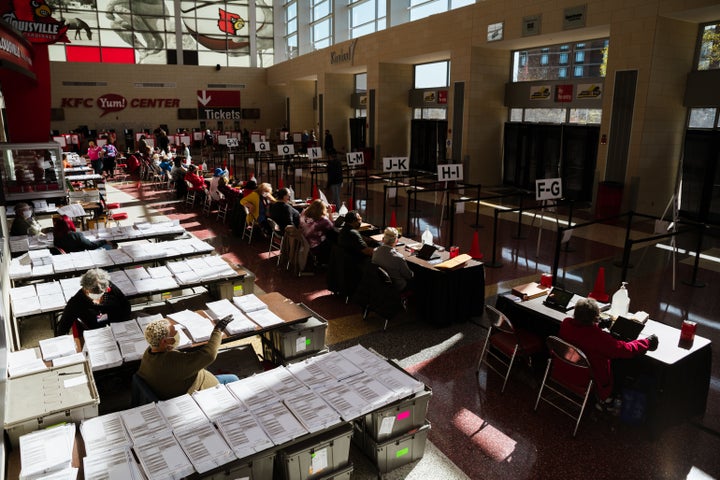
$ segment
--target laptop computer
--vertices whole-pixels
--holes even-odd
[[[441,258],[439,253],[436,252],[437,248],[433,245],[428,244],[424,244],[421,248],[416,254],[417,257],[423,260],[428,261]]]
[[[554,286],[543,302],[544,305],[555,310],[562,312],[566,312],[574,308],[574,301],[571,305],[571,301],[574,296],[574,293]]]
[[[614,338],[625,341],[631,341],[636,340],[643,329],[645,325],[637,321],[632,320],[622,316],[618,316],[616,320],[613,323],[610,329],[610,333]]]

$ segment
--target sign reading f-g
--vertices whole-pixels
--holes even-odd
[[[550,179],[536,179],[536,200],[549,200],[562,198],[562,183],[560,178],[554,178]]]

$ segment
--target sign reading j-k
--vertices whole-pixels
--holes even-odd
[[[553,178],[549,179],[536,179],[536,200],[549,200],[562,198],[562,182],[560,178]]]

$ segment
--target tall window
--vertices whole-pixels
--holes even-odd
[[[566,78],[571,71],[574,78],[592,78],[605,76],[609,43],[608,39],[598,39],[572,44],[566,44],[542,47],[532,49],[513,51],[513,82],[544,80],[552,80]]]
[[[297,4],[297,0],[288,0],[285,6],[286,28],[286,32],[285,41],[288,58],[295,58],[298,54],[298,23]]]
[[[386,10],[387,12],[386,0],[361,0],[356,1],[349,5],[350,25],[350,37],[355,38],[386,29]]]
[[[427,17],[434,14],[445,12],[450,10],[468,5],[474,4],[475,0],[410,0],[410,20],[412,21]]]
[[[312,42],[315,49],[319,49],[327,47],[332,44],[332,4],[331,0],[312,0],[311,13],[311,22]]]
[[[720,23],[715,22],[701,28],[701,36],[699,44],[699,49],[697,70],[710,70],[720,68]]]
[[[418,89],[440,87],[446,87],[449,85],[450,63],[449,61],[442,61],[440,62],[436,62],[416,65],[414,75],[414,88]]]

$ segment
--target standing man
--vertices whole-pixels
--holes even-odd
[[[336,153],[336,151],[334,147],[334,141],[332,135],[329,130],[325,130],[324,145],[325,150],[328,155],[331,155]]]

